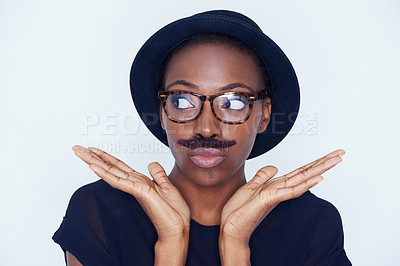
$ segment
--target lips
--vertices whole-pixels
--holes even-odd
[[[189,152],[189,157],[195,165],[201,168],[210,168],[215,167],[221,163],[225,158],[226,157],[222,151],[217,149],[211,148],[197,148]]]

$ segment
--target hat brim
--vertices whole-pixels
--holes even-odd
[[[159,100],[157,96],[158,74],[159,65],[167,53],[184,40],[196,34],[213,32],[230,35],[244,42],[258,54],[265,64],[271,79],[273,90],[271,117],[270,123],[265,131],[257,134],[253,148],[247,159],[256,157],[268,151],[280,143],[290,131],[297,117],[300,103],[300,94],[298,82],[295,72],[289,60],[280,48],[256,26],[235,17],[218,14],[209,14],[188,17],[178,20],[167,25],[150,37],[138,52],[133,62],[130,74],[130,85],[132,97],[136,108],[141,118],[155,137],[168,146],[167,136],[161,125],[159,117]]]

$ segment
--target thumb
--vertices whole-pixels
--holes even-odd
[[[165,171],[161,165],[157,162],[153,162],[148,165],[148,169],[150,174],[159,186],[162,186],[163,184],[170,183]]]
[[[269,180],[274,176],[275,176],[279,169],[274,166],[268,165],[270,166],[266,166],[257,171],[257,172],[253,178],[248,182],[251,183],[258,183],[256,184],[261,185],[263,184]]]

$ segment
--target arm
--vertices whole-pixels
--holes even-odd
[[[158,240],[155,246],[155,265],[184,265],[186,260],[189,239],[190,217],[190,209],[177,188],[170,182],[163,168],[156,162],[149,164],[148,169],[155,182],[148,177],[134,170],[120,160],[101,150],[93,147],[87,149],[81,146],[76,145],[73,149],[76,155],[86,162],[95,173],[110,185],[115,188],[130,194],[135,197],[144,210],[156,229],[158,236]]]
[[[66,250],[67,266],[83,266],[72,254],[67,251]]]
[[[185,265],[187,255],[188,245],[189,240],[188,236],[182,236],[178,237],[172,238],[167,241],[157,241],[155,248],[155,260],[154,265]]]
[[[238,189],[225,205],[222,211],[221,218],[219,246],[222,265],[250,265],[250,256],[249,241],[252,234],[257,227],[261,222],[280,202],[301,196],[305,192],[323,179],[321,175],[343,160],[341,158],[345,151],[341,150],[336,150],[328,155],[295,170],[281,177],[273,178],[276,174],[278,170],[276,167],[268,166],[261,168],[249,182]]]
[[[237,239],[230,238],[229,236],[225,236],[222,231],[219,238],[219,249],[221,261],[221,266],[236,265],[240,265],[247,266],[251,265],[250,260],[250,250],[249,245],[245,241],[241,241]]]

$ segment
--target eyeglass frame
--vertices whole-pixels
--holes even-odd
[[[195,120],[199,117],[202,112],[205,102],[208,101],[210,102],[210,106],[213,114],[217,119],[223,123],[232,125],[241,124],[245,122],[249,117],[252,111],[253,106],[254,102],[260,99],[264,99],[268,97],[267,91],[264,89],[257,93],[231,91],[219,93],[212,95],[204,95],[184,90],[158,91],[158,97],[161,101],[168,118],[173,122],[182,124],[191,122]],[[237,122],[233,122],[225,121],[219,118],[215,112],[213,105],[213,100],[217,97],[223,95],[238,95],[246,97],[249,104],[249,108],[247,116],[242,120]],[[195,96],[200,99],[201,103],[200,109],[198,113],[195,117],[191,119],[186,121],[182,121],[176,120],[170,117],[166,108],[166,101],[168,96],[179,93],[190,94]]]

